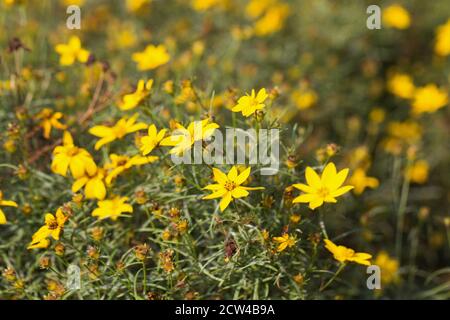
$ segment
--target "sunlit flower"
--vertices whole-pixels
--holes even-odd
[[[60,112],[54,112],[49,108],[44,108],[36,117],[36,118],[41,121],[40,125],[43,129],[44,133],[43,134],[46,139],[49,139],[50,137],[51,132],[52,128],[63,130],[67,129],[67,126],[63,124],[59,121],[63,116],[64,115]]]
[[[434,49],[435,53],[440,56],[446,56],[450,55],[450,19],[448,19],[447,22],[442,25],[439,26],[436,30],[436,37]]]
[[[151,163],[155,161],[159,158],[155,156],[141,156],[137,155],[130,158],[129,156],[123,155],[111,154],[110,156],[111,162],[107,163],[104,167],[108,173],[106,177],[105,182],[109,185],[115,178],[119,175],[126,170],[132,168],[130,167]]]
[[[264,103],[268,96],[267,91],[263,88],[256,94],[254,89],[252,89],[251,95],[246,94],[246,95],[241,97],[238,101],[237,105],[232,108],[232,112],[242,112],[242,116],[248,117],[255,113],[255,111],[263,109],[266,105]]]
[[[3,206],[14,207],[18,207],[17,203],[13,201],[3,199],[3,194],[1,190],[0,192],[0,207]],[[5,215],[1,208],[0,209],[0,225],[8,223]]]
[[[328,239],[324,239],[325,246],[333,255],[336,260],[342,263],[349,261],[368,266],[370,265],[370,260],[372,257],[369,253],[355,252],[354,250],[341,245],[337,245]]]
[[[410,20],[411,20],[409,12],[403,7],[399,5],[395,4],[389,6],[383,10],[382,15],[383,21],[386,26],[398,29],[407,29],[410,25]]]
[[[251,170],[250,166],[241,173],[239,175],[236,166],[233,166],[227,175],[218,169],[213,167],[213,174],[216,184],[212,184],[203,188],[214,192],[202,198],[205,200],[214,199],[218,198],[222,198],[219,205],[221,211],[223,212],[228,206],[232,200],[248,196],[249,194],[248,190],[261,190],[265,188],[261,187],[246,187],[241,185],[246,182],[249,177]]]
[[[145,156],[152,152],[155,147],[159,145],[160,141],[161,142],[165,135],[167,130],[166,129],[162,129],[162,130],[158,132],[156,126],[154,125],[150,125],[148,130],[148,134],[147,136],[143,136],[140,141],[141,144],[140,149],[141,153]]]
[[[141,122],[135,123],[138,117],[138,113],[129,118],[125,117],[120,119],[114,126],[110,127],[102,125],[92,127],[88,132],[95,136],[102,138],[95,144],[95,149],[98,150],[104,145],[118,139],[122,139],[125,135],[147,128],[146,124]]]
[[[284,3],[277,3],[276,5],[270,6],[262,17],[258,19],[255,23],[254,30],[256,35],[261,36],[265,36],[277,32],[283,28],[285,20],[289,14],[290,8],[288,4]]]
[[[422,184],[426,182],[428,180],[429,166],[428,162],[424,160],[418,160],[411,165],[406,168],[406,175],[409,180],[414,183]]]
[[[190,123],[187,128],[178,123],[175,124],[175,129],[171,136],[164,138],[160,143],[161,146],[173,146],[169,153],[172,154],[181,155],[185,152],[191,149],[192,145],[197,141],[205,140],[212,136],[214,132],[220,126],[216,123],[212,122],[210,123],[209,118],[201,121],[195,121]]]
[[[401,73],[396,73],[392,75],[388,78],[387,86],[388,90],[393,94],[399,97],[404,99],[408,99],[412,97],[415,89],[415,87],[412,79],[409,75]]]
[[[53,152],[54,157],[51,166],[52,171],[65,177],[69,168],[73,176],[76,180],[86,174],[93,175],[96,170],[96,165],[88,151],[84,149],[76,147],[73,142],[73,138],[69,132],[65,130],[63,137],[63,145],[55,148]]]
[[[386,251],[380,251],[377,256],[373,264],[376,265],[381,269],[381,282],[386,285],[391,283],[395,283],[400,280],[398,270],[399,272],[399,262],[396,258],[391,258]]]
[[[72,36],[69,40],[68,44],[59,44],[55,46],[55,50],[60,56],[60,65],[67,66],[72,65],[76,60],[82,63],[86,63],[89,57],[90,53],[86,50],[82,48],[80,39],[76,36]]]
[[[32,237],[32,240],[27,249],[40,248],[44,248],[48,247],[49,242],[48,242],[47,238],[51,237],[55,240],[60,240],[60,235],[64,227],[64,225],[68,218],[62,212],[61,208],[59,208],[55,215],[48,213],[45,214],[45,225],[40,228]]]
[[[365,170],[361,168],[357,168],[353,173],[349,180],[349,183],[354,186],[354,193],[358,195],[363,193],[365,189],[365,188],[369,187],[370,188],[377,188],[379,184],[379,182],[377,178],[367,176]]]
[[[309,207],[314,210],[316,208],[322,206],[324,202],[336,203],[337,201],[335,198],[344,194],[353,189],[353,186],[348,185],[346,186],[342,186],[348,174],[349,169],[344,169],[338,172],[336,170],[334,163],[329,163],[324,169],[321,177],[310,167],[306,168],[305,176],[307,184],[303,184],[301,183],[292,185],[296,188],[304,192],[305,193],[293,199],[293,203],[309,203]]]
[[[414,93],[412,104],[412,112],[415,114],[419,114],[427,112],[432,113],[448,104],[448,95],[445,89],[440,90],[435,84],[429,84],[417,89]]]
[[[134,93],[124,95],[122,99],[119,103],[118,105],[120,109],[124,111],[133,109],[137,107],[150,93],[153,83],[153,79],[152,79],[145,82],[144,80],[139,80],[137,87]]]
[[[296,239],[292,236],[290,236],[290,235],[286,233],[279,237],[273,237],[273,240],[279,244],[277,248],[277,252],[281,252],[285,250],[286,248],[294,246],[296,242]]]
[[[144,51],[135,53],[132,56],[133,61],[137,62],[137,67],[139,71],[144,71],[154,69],[169,62],[170,56],[165,46],[161,44],[157,46],[151,45],[147,46]]]
[[[92,216],[97,217],[101,220],[108,218],[110,218],[115,221],[124,213],[133,213],[133,208],[130,204],[126,203],[128,201],[128,197],[123,197],[117,196],[113,198],[106,200],[98,201],[98,207],[92,212]]]
[[[106,189],[104,181],[105,177],[105,171],[101,168],[97,168],[94,174],[90,175],[86,171],[85,175],[79,178],[73,183],[72,188],[72,192],[76,193],[77,192],[84,187],[84,191],[86,199],[94,199],[103,200],[106,195]]]

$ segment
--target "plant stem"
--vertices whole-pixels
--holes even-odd
[[[331,279],[322,287],[321,287],[319,291],[322,291],[326,289],[336,278],[344,268],[346,265],[345,263],[341,263],[340,267],[338,269]]]

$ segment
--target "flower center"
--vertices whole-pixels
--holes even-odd
[[[325,187],[322,187],[317,190],[317,195],[322,198],[326,198],[330,194],[329,189]]]
[[[58,228],[58,224],[57,221],[53,221],[48,224],[48,228],[51,230],[54,230]]]
[[[78,147],[73,146],[68,148],[67,149],[67,154],[69,157],[76,156],[74,155],[78,154],[79,150]]]
[[[224,186],[225,189],[229,191],[231,191],[235,189],[236,188],[236,184],[234,182],[228,181],[227,181]]]
[[[114,132],[117,137],[120,138],[121,138],[126,135],[126,130],[128,129],[124,126],[115,126],[114,128]]]

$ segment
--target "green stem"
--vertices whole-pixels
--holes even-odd
[[[323,286],[321,287],[319,291],[322,291],[326,289],[336,278],[339,275],[346,265],[345,263],[341,263],[340,267],[338,269],[331,279]]]

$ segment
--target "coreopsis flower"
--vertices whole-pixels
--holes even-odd
[[[363,193],[366,188],[368,187],[373,189],[378,187],[379,183],[378,179],[377,179],[373,177],[368,177],[366,174],[365,170],[361,168],[357,168],[353,173],[349,180],[349,183],[354,186],[354,188],[353,192],[358,195]]]
[[[3,206],[14,207],[18,207],[17,203],[13,201],[3,199],[3,194],[1,190],[0,192],[0,207]],[[0,209],[0,225],[8,223],[5,215],[1,208]]]
[[[428,178],[429,169],[429,165],[427,161],[423,160],[418,160],[406,168],[406,173],[405,171],[406,176],[411,182],[415,183],[422,184],[426,182]]]
[[[191,1],[192,7],[197,11],[201,11],[199,12],[205,11],[212,8],[216,8],[218,6],[222,5],[222,4],[227,1],[219,0],[193,0]]]
[[[137,52],[132,55],[132,59],[137,63],[137,67],[139,71],[145,71],[154,69],[169,62],[170,56],[165,46],[161,44],[157,46],[152,45],[148,45],[143,52]]]
[[[91,175],[95,173],[97,167],[89,152],[82,148],[79,148],[74,145],[72,135],[67,131],[65,131],[63,137],[63,145],[55,148],[53,152],[54,157],[51,166],[52,171],[65,177],[69,168],[73,176],[76,180],[86,174]]]
[[[277,242],[279,244],[277,248],[277,252],[281,252],[285,250],[286,248],[294,246],[296,241],[294,237],[289,235],[290,234],[286,233],[279,237],[273,237],[273,241]]]
[[[412,112],[415,114],[427,113],[432,113],[441,108],[448,105],[448,94],[445,89],[440,89],[434,84],[429,84],[425,86],[417,89],[414,93],[412,104]]]
[[[161,266],[164,270],[165,272],[170,273],[173,271],[174,271],[175,267],[172,258],[174,252],[172,249],[168,249],[164,251],[159,253],[159,257]]]
[[[129,198],[125,197],[116,196],[110,199],[98,201],[98,207],[92,212],[92,216],[96,217],[100,220],[109,218],[114,221],[121,217],[123,213],[133,213],[133,208],[130,204],[126,203]]]
[[[153,83],[153,79],[152,79],[145,82],[144,80],[139,80],[137,87],[134,93],[127,94],[123,96],[122,100],[119,102],[118,107],[122,110],[124,111],[133,109],[137,107],[150,93]]]
[[[97,167],[94,174],[91,175],[87,172],[81,177],[75,180],[72,186],[72,192],[76,193],[84,187],[84,191],[86,199],[94,199],[103,200],[106,195],[106,189],[104,180],[105,178],[105,169]]]
[[[341,263],[345,263],[347,261],[353,262],[364,265],[369,266],[372,255],[368,254],[369,253],[355,252],[354,250],[341,245],[337,245],[328,239],[324,239],[325,247],[332,253],[334,258]]]
[[[247,94],[239,99],[237,105],[232,108],[232,112],[242,112],[242,116],[248,117],[255,113],[257,110],[261,110],[265,107],[264,103],[268,96],[267,92],[266,92],[265,88],[261,88],[256,95],[254,88],[252,90],[251,95]]]
[[[334,203],[338,202],[335,198],[344,194],[353,189],[353,186],[348,185],[346,186],[342,186],[348,174],[349,170],[348,168],[337,172],[334,163],[329,163],[323,170],[321,177],[310,167],[306,168],[305,176],[307,184],[303,184],[301,183],[292,185],[296,188],[304,192],[305,193],[293,199],[293,203],[309,203],[309,207],[314,210],[316,208],[322,206],[324,202]]]
[[[61,208],[59,208],[55,215],[48,213],[45,214],[45,224],[32,236],[32,240],[29,245],[28,249],[40,248],[44,248],[48,247],[49,243],[48,238],[50,237],[56,240],[60,240],[60,235],[64,227],[64,225],[68,218],[63,213]]]
[[[318,97],[315,91],[311,89],[307,88],[301,88],[300,90],[296,91],[292,94],[292,98],[296,106],[299,110],[309,109],[315,105],[318,99]]]
[[[212,122],[210,123],[209,118],[201,121],[195,121],[190,123],[187,128],[178,123],[175,123],[175,129],[171,136],[165,138],[160,141],[160,146],[170,146],[174,147],[168,152],[171,154],[181,155],[185,152],[191,149],[192,145],[197,141],[204,140],[212,136],[214,132],[220,126],[216,123]]]
[[[140,148],[141,153],[145,156],[152,152],[155,147],[157,147],[164,137],[166,133],[167,129],[163,129],[158,132],[156,126],[154,125],[150,125],[148,129],[148,134],[147,136],[143,136],[140,140],[141,145]]]
[[[411,18],[409,12],[405,8],[398,4],[394,4],[389,6],[383,10],[382,15],[383,22],[386,26],[398,29],[407,29],[410,25]]]
[[[415,87],[412,79],[409,75],[402,73],[395,73],[388,78],[387,85],[388,90],[393,94],[399,97],[404,99],[408,99],[412,97],[414,93]]]
[[[221,198],[219,206],[222,212],[226,209],[232,200],[248,196],[249,194],[248,190],[263,190],[263,187],[248,187],[242,186],[248,179],[251,171],[250,167],[246,168],[242,173],[238,174],[237,166],[233,166],[230,171],[226,174],[216,168],[213,168],[213,174],[216,184],[211,184],[203,188],[214,192],[202,198],[205,200]]]
[[[112,180],[114,179],[123,172],[131,168],[131,167],[151,163],[155,161],[159,158],[155,156],[140,156],[138,155],[131,157],[124,155],[110,154],[110,160],[112,160],[103,167],[108,171],[105,181],[108,185],[111,184]]]
[[[439,26],[436,30],[436,36],[434,50],[435,53],[440,56],[446,56],[450,55],[450,19],[448,19],[447,22],[442,25]]]
[[[146,6],[147,6],[153,1],[151,0],[126,0],[126,7],[129,12],[137,12]]]
[[[283,3],[277,3],[274,5],[269,7],[263,16],[255,22],[254,31],[256,35],[261,36],[265,36],[277,32],[283,28],[285,20],[289,14],[290,8],[289,4]]]
[[[387,285],[391,283],[395,283],[400,280],[398,272],[399,270],[399,262],[396,258],[391,258],[386,251],[380,251],[375,259],[374,264],[378,266],[381,270],[381,275],[382,273],[381,280],[382,284]]]
[[[49,108],[44,108],[36,117],[40,122],[39,126],[40,125],[43,129],[43,134],[46,139],[49,139],[50,137],[51,132],[52,128],[58,129],[61,130],[66,130],[67,126],[63,124],[59,121],[63,116],[64,115],[60,112],[54,112]]]
[[[114,126],[110,127],[102,125],[92,127],[89,131],[91,134],[100,138],[101,138],[95,145],[95,149],[98,150],[104,145],[116,140],[121,139],[126,135],[147,128],[147,124],[140,122],[136,123],[137,117],[138,119],[138,114],[134,114],[132,117],[124,117],[119,120]]]
[[[59,44],[55,46],[55,50],[60,56],[60,65],[65,66],[71,65],[76,61],[83,63],[87,63],[90,53],[86,50],[82,48],[80,39],[76,36],[72,36],[69,40],[68,44]]]
[[[274,4],[277,0],[252,0],[250,1],[249,1],[245,9],[246,15],[250,17],[251,18],[256,18],[262,15],[270,6]]]

